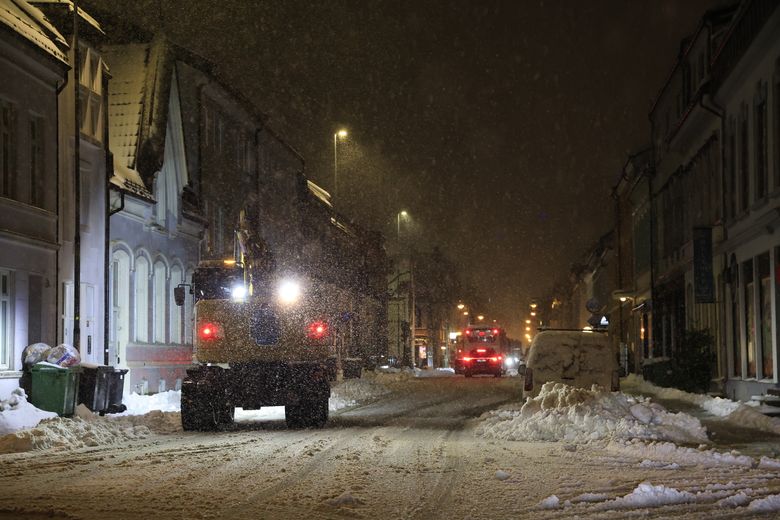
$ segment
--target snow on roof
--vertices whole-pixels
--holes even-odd
[[[310,180],[307,180],[308,189],[313,195],[328,206],[332,206],[331,200],[331,195],[324,189],[315,183]]]
[[[114,174],[110,180],[112,184],[129,193],[133,194],[151,201],[155,200],[153,194],[146,188],[140,175],[138,172],[120,163],[114,155]]]
[[[11,0],[0,4],[0,22],[56,59],[67,64],[67,57],[61,48],[68,48],[67,42],[60,32],[48,21],[41,11],[23,0]]]
[[[74,8],[74,3],[70,0],[32,0],[32,4],[47,5],[61,5],[67,7],[69,12],[73,12]],[[79,17],[101,33],[105,34],[99,22],[81,8],[80,6],[78,9]]]
[[[105,60],[110,64],[112,77],[109,95],[110,147],[116,163],[130,169],[135,167],[145,91],[148,63],[149,44],[130,44],[106,48],[103,53]]]

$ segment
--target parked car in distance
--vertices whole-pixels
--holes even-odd
[[[534,338],[529,349],[526,364],[523,395],[528,398],[538,395],[543,384],[547,382],[558,382],[581,388],[590,388],[594,383],[616,392],[619,388],[619,366],[616,352],[606,332],[570,330],[546,330],[538,333]]]
[[[478,347],[470,350],[467,355],[462,358],[462,370],[466,378],[478,374],[488,374],[497,377],[501,377],[504,365],[503,356],[497,352],[494,348],[488,347]]]

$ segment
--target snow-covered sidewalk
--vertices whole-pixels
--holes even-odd
[[[660,387],[646,381],[640,376],[632,374],[621,380],[621,388],[625,393],[651,395],[661,399],[678,400],[698,406],[712,414],[736,425],[772,433],[780,434],[780,418],[766,416],[755,408],[746,404],[719,397],[713,397],[708,395],[691,393],[673,388]]]
[[[180,413],[181,392],[172,390],[152,395],[131,394],[124,396],[123,403],[128,407],[124,413],[101,416],[93,413],[83,405],[78,405],[72,418],[61,418],[55,413],[40,410],[28,402],[23,390],[16,389],[9,400],[0,402],[0,454],[44,449],[69,450],[115,444],[148,437],[152,434],[168,434],[182,431]],[[333,385],[329,402],[330,412],[370,402],[391,391],[386,385],[400,380],[395,374],[368,374],[362,379],[349,379]],[[284,420],[284,407],[265,407],[259,410],[236,410],[236,422],[241,423],[276,420]]]

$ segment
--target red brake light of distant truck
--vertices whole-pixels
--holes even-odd
[[[201,340],[208,341],[217,339],[222,337],[222,327],[218,323],[208,322],[200,325],[198,329],[198,335]]]
[[[314,339],[321,339],[328,334],[328,326],[325,322],[321,321],[317,321],[310,324],[307,329],[307,333],[309,338]]]

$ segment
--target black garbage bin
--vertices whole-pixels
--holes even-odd
[[[114,369],[112,366],[102,366],[82,364],[82,370],[79,383],[78,402],[83,404],[93,412],[99,413],[103,413],[108,409],[109,376]]]
[[[107,404],[106,413],[119,413],[123,412],[128,408],[122,402],[123,398],[124,380],[129,369],[114,369],[112,366],[112,371],[108,373],[108,383]]]

